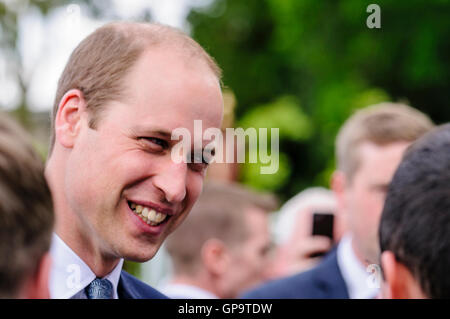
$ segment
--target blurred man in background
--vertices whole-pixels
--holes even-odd
[[[407,151],[390,185],[380,223],[380,230],[381,264],[385,281],[382,288],[384,298],[450,298],[450,277],[448,273],[450,266],[450,138],[450,125],[446,124],[431,132],[412,145]]]
[[[273,229],[276,245],[275,257],[270,267],[270,274],[271,278],[282,277],[307,270],[317,264],[321,259],[320,255],[328,252],[341,237],[344,231],[340,215],[336,214],[337,208],[337,204],[335,196],[333,192],[324,188],[318,187],[306,189],[286,202],[276,214]],[[325,214],[333,214],[334,218],[332,226],[332,238],[321,235],[313,235],[313,226],[314,214]]]
[[[172,260],[174,274],[172,280],[162,290],[168,297],[193,299],[202,298],[232,298],[267,279],[266,274],[271,241],[268,226],[268,213],[275,209],[276,202],[273,197],[257,194],[237,184],[229,184],[214,182],[209,182],[205,187],[203,192],[185,223],[167,239],[166,247]]]
[[[203,148],[212,141],[202,139],[204,131],[210,128],[220,128],[223,110],[219,68],[199,44],[182,32],[171,27],[154,24],[117,22],[103,26],[83,40],[73,52],[59,80],[53,113],[51,147],[45,173],[53,194],[56,216],[56,233],[53,239],[51,253],[54,258],[50,281],[51,298],[100,299],[135,298],[165,298],[162,294],[121,269],[124,259],[142,263],[152,258],[168,235],[182,223],[200,194],[208,162],[203,156]],[[177,161],[172,158],[172,149],[181,141],[172,139],[172,131],[182,129],[190,135],[191,143],[182,149],[187,158]],[[203,128],[194,134],[194,123],[198,119]]]
[[[0,298],[49,298],[48,280],[51,261],[48,253],[54,220],[51,194],[44,177],[44,164],[33,148],[28,137],[22,129],[5,114],[1,113],[0,118]]]
[[[332,177],[332,188],[336,195],[338,203],[338,211],[342,212],[348,232],[341,240],[336,250],[331,251],[316,267],[306,272],[276,281],[270,283],[245,295],[251,298],[374,298],[379,292],[377,285],[369,282],[371,273],[366,271],[368,266],[378,261],[379,250],[377,233],[381,213],[388,186],[406,148],[414,141],[432,128],[433,124],[427,116],[409,106],[390,103],[382,103],[361,110],[348,119],[339,132],[336,141],[337,170]]]

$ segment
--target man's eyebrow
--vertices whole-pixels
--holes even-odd
[[[171,138],[172,134],[171,132],[168,132],[164,130],[158,130],[154,131],[154,133],[164,137],[167,138]]]
[[[139,134],[140,135],[151,135],[155,134],[170,139],[172,133],[166,130],[167,129],[157,128],[150,128],[141,126],[137,126],[132,130],[135,132]]]

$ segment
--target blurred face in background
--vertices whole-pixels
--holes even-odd
[[[346,181],[343,190],[344,211],[349,230],[353,236],[353,246],[359,258],[367,263],[378,263],[379,252],[378,241],[378,227],[388,187],[391,180],[400,162],[404,152],[410,143],[404,142],[392,143],[384,146],[380,146],[370,142],[364,142],[358,146],[359,162],[360,164],[351,181]]]
[[[266,279],[265,272],[268,260],[268,255],[270,247],[270,236],[268,224],[268,217],[266,212],[256,207],[247,208],[242,221],[246,223],[247,233],[246,241],[229,248],[229,256],[230,254],[229,266],[224,276],[224,284],[225,288],[222,290],[226,292],[226,298],[232,298],[236,297],[241,293],[260,283]]]

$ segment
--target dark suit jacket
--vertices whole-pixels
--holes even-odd
[[[242,298],[249,299],[349,299],[347,288],[337,262],[337,250],[335,249],[326,255],[322,261],[314,268],[302,273],[266,283],[261,286],[242,295]]]
[[[119,299],[167,299],[168,297],[159,292],[153,288],[146,284],[124,271],[122,271],[118,285],[118,295]]]

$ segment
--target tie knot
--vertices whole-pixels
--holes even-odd
[[[89,300],[90,299],[113,299],[113,286],[111,282],[109,281],[110,280],[97,278],[91,282],[86,288],[86,294]]]

